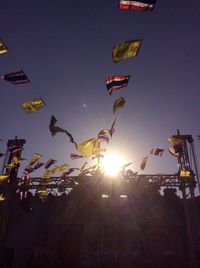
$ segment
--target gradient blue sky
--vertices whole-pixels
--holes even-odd
[[[96,136],[101,129],[110,127],[114,119],[112,112],[112,106],[115,99],[122,96],[126,99],[126,106],[117,112],[116,132],[107,147],[109,151],[120,153],[125,162],[137,161],[132,167],[137,172],[142,158],[149,155],[149,150],[153,147],[165,148],[170,147],[166,139],[175,133],[178,128],[182,134],[193,134],[196,150],[199,156],[199,144],[196,136],[200,134],[199,123],[200,107],[199,103],[200,61],[200,4],[199,0],[181,1],[158,1],[154,11],[149,13],[129,11],[122,11],[117,8],[118,0],[55,1],[51,0],[35,1],[20,0],[16,1],[7,0],[1,3],[1,32],[0,36],[6,43],[10,51],[0,56],[1,75],[23,69],[31,81],[31,84],[15,86],[5,81],[1,81],[0,88],[0,137],[4,142],[0,144],[0,152],[4,152],[7,140],[16,137],[26,139],[27,143],[22,156],[28,160],[22,165],[21,171],[31,158],[32,154],[36,152],[43,155],[42,160],[46,161],[50,158],[56,159],[59,164],[68,163],[73,167],[80,167],[84,160],[70,160],[70,153],[76,152],[74,146],[64,134],[59,134],[52,138],[48,128],[50,118],[52,114],[57,118],[59,126],[66,128],[73,136],[77,143]],[[143,42],[138,56],[113,64],[111,55],[113,46],[120,42],[143,37]],[[174,173],[178,170],[176,160],[166,151],[162,158],[151,156],[144,173],[151,174],[160,172],[167,173]],[[104,80],[106,76],[115,74],[132,75],[128,87],[114,93],[111,97],[107,92]],[[28,114],[21,109],[21,103],[41,96],[46,103],[46,107],[32,114]]]

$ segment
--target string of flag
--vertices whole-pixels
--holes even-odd
[[[101,143],[105,141],[108,145],[110,139],[115,131],[116,116],[110,128],[111,129],[103,129],[96,135],[98,136],[86,140],[80,143],[75,142],[72,134],[65,129],[57,125],[57,120],[53,114],[50,119],[49,130],[53,138],[58,133],[62,133],[66,134],[70,141],[75,145],[75,149],[82,154],[71,153],[70,156],[72,160],[91,157],[95,160],[95,157],[102,157],[102,153],[106,151],[106,149],[101,147]],[[76,170],[79,170],[80,174],[88,174],[96,170],[97,165],[87,168],[86,169],[87,162],[85,162],[81,168],[69,168],[69,164],[65,164],[58,166],[54,166],[51,170],[50,168],[58,161],[51,159],[44,163],[39,161],[42,155],[35,153],[29,163],[25,168],[23,172],[23,176],[26,176],[42,167],[46,168],[42,178],[48,178],[56,172],[60,172],[62,173],[61,177],[67,176]],[[138,38],[134,39],[128,40],[115,44],[112,50],[112,59],[114,63],[118,63],[123,60],[137,56],[139,54],[143,40],[142,38]],[[155,8],[156,1],[152,0],[132,1],[120,0],[118,6],[120,10],[143,11],[151,11]],[[105,77],[106,88],[110,96],[113,92],[129,86],[130,75],[114,75]],[[0,79],[13,84],[18,85],[30,83],[30,80],[23,70],[19,70],[11,73],[4,74]],[[21,104],[21,105],[25,112],[32,113],[37,111],[46,105],[44,100],[40,97],[27,101]],[[174,140],[171,137],[168,141],[173,146],[167,149],[172,156],[178,157],[182,157],[182,147],[181,145],[182,141]],[[19,164],[26,159],[20,157],[18,153],[21,152],[22,148],[13,148],[12,155],[12,163],[5,168],[11,169]],[[114,101],[112,109],[114,115],[119,108],[123,108],[126,102],[123,96]],[[158,148],[152,148],[149,153],[152,155],[162,157],[166,149]],[[9,51],[4,41],[0,38],[0,54],[3,54]],[[144,170],[150,156],[146,156],[141,160],[140,169]],[[5,180],[9,178],[3,175],[1,175],[0,180]],[[133,162],[126,164],[124,168],[128,167]],[[2,157],[6,154],[0,153],[0,157]],[[200,135],[198,135],[198,139],[200,140]]]

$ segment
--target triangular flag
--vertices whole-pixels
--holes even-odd
[[[29,164],[31,167],[33,165],[40,160],[41,156],[40,154],[36,153],[34,153],[31,160]]]

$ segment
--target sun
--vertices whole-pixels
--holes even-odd
[[[102,161],[102,168],[105,173],[105,175],[112,176],[112,177],[117,176],[120,170],[124,163],[124,161],[122,157],[116,154],[112,154],[110,153],[105,155]]]

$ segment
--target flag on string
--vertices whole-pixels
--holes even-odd
[[[6,154],[0,153],[0,157],[4,156]]]
[[[41,108],[42,108],[46,105],[45,104],[42,98],[39,97],[39,98],[34,99],[30,101],[25,102],[21,105],[24,110],[28,113],[30,113],[35,112]]]
[[[126,101],[125,100],[123,97],[118,98],[114,103],[113,106],[113,113],[115,113],[116,112],[118,108],[122,108],[124,105]]]
[[[173,150],[172,148],[170,149],[167,150],[169,151],[171,155],[179,157],[182,157],[183,155],[183,140],[181,138],[175,137],[170,137],[169,139],[168,137],[168,142],[173,146]]]
[[[145,169],[147,163],[148,157],[144,157],[140,166],[140,169],[143,170]]]
[[[66,130],[57,126],[56,125],[57,119],[52,115],[50,120],[49,129],[52,135],[53,136],[54,136],[59,132],[67,133],[66,132]]]
[[[56,172],[53,170],[46,170],[42,176],[40,177],[44,179],[48,179]]]
[[[0,40],[0,54],[7,53],[8,51],[8,49],[5,44],[2,40],[1,38]]]
[[[180,170],[180,177],[190,177],[191,173],[189,170]]]
[[[0,175],[0,182],[2,182],[8,179],[9,177],[9,175]]]
[[[9,164],[5,164],[4,167],[7,169],[11,169],[16,167],[17,166],[12,163]]]
[[[72,160],[83,158],[83,157],[84,156],[80,155],[74,153],[70,153],[72,154],[70,156]]]
[[[21,70],[19,71],[6,74],[5,75],[1,77],[1,79],[6,80],[6,81],[16,85],[29,83],[30,81],[26,75],[23,70]]]
[[[183,140],[179,138],[173,137],[169,137],[168,140],[169,143],[173,146],[179,145],[182,144]]]
[[[26,160],[26,159],[16,156],[15,155],[12,159],[12,162],[16,165],[20,164],[22,160],[23,161]]]
[[[109,140],[109,137],[105,134],[98,134],[98,140],[101,142],[107,142],[108,144]]]
[[[47,197],[49,193],[47,189],[45,189],[47,188],[43,186],[39,186],[36,191],[35,195],[42,199],[43,202]]]
[[[75,144],[75,145],[77,149],[77,144],[74,140],[73,135],[72,137],[71,133],[69,133],[66,129],[66,132],[65,132],[70,139],[70,142]]]
[[[36,153],[34,153],[31,160],[29,164],[31,167],[33,165],[40,160],[41,156],[40,154]]]
[[[130,78],[130,75],[126,76],[120,75],[116,75],[118,76],[112,76],[106,77],[105,82],[106,80],[106,86],[109,93],[111,95],[113,91],[118,90],[122,88],[127,86]]]
[[[58,161],[51,159],[50,159],[45,163],[44,168],[47,169]]]
[[[104,134],[102,135],[106,134],[110,134],[110,129],[105,129],[101,130],[98,134],[99,135]]]
[[[33,169],[36,170],[45,165],[45,163],[39,162],[37,163],[33,166]]]
[[[6,199],[6,197],[2,194],[0,194],[0,202],[7,200]]]
[[[114,47],[112,53],[113,62],[117,63],[121,61],[121,60],[128,59],[126,58],[137,56],[138,53],[141,46],[142,40],[143,39],[134,39],[136,40],[131,40],[125,41],[120,43],[115,46]]]
[[[68,164],[64,164],[60,166],[55,166],[52,170],[52,171],[57,172],[62,172],[70,166]]]
[[[68,170],[61,175],[61,179],[67,179],[70,174],[76,170],[80,170],[77,168],[69,168]]]
[[[52,135],[53,136],[54,136],[58,133],[60,132],[62,133],[66,133],[66,135],[70,138],[70,142],[74,143],[77,148],[77,145],[75,141],[74,140],[73,136],[65,129],[61,128],[57,126],[56,125],[57,119],[52,115],[50,120],[49,129]]]
[[[28,165],[27,165],[24,170],[23,173],[23,175],[27,175],[33,172],[34,170],[32,166]]]
[[[134,0],[130,1],[130,0],[129,1],[125,0],[120,0],[119,7],[120,9],[124,10],[128,10],[128,9],[132,10],[141,11],[151,11],[153,10],[156,3],[156,0],[142,0],[132,1]]]
[[[156,148],[152,148],[150,151],[150,154],[156,155],[162,157],[163,153],[165,150],[165,149]]]
[[[81,153],[82,153],[84,157],[90,157],[97,152],[97,151],[100,147],[100,144],[97,138],[92,138],[90,139],[85,141],[77,145],[77,150]]]

